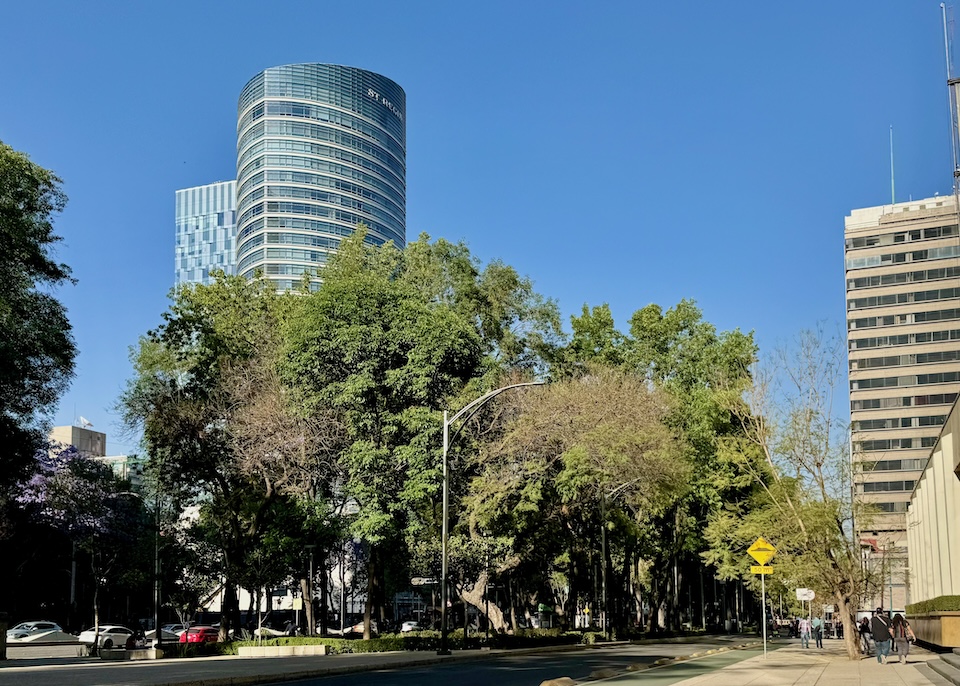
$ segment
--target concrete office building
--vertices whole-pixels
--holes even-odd
[[[129,482],[132,488],[142,487],[144,471],[143,460],[132,456],[123,455],[107,456],[106,451],[106,434],[85,427],[71,425],[53,427],[48,434],[48,440],[53,450],[61,449],[72,445],[83,456],[97,461],[111,468],[115,475],[119,478]]]
[[[270,68],[251,79],[240,94],[238,110],[237,185],[237,273],[251,279],[258,270],[280,290],[293,289],[307,273],[314,288],[320,281],[316,274],[344,237],[352,234],[359,222],[368,226],[367,242],[378,245],[391,240],[399,247],[405,246],[405,93],[399,85],[380,75],[356,68],[323,64],[298,64]]]
[[[881,514],[857,525],[866,564],[871,565],[885,581],[875,594],[876,605],[882,598],[886,607],[903,608],[908,599],[906,580],[906,512],[910,497],[960,389],[960,245],[954,197],[933,198],[855,210],[845,220],[845,261],[852,458],[854,462],[854,496],[878,508]]]
[[[211,273],[218,270],[230,275],[235,272],[236,211],[236,181],[230,180],[176,191],[175,284],[194,283],[210,284],[213,280]]]

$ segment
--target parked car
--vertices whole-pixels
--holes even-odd
[[[362,621],[353,625],[345,627],[342,633],[343,637],[363,635],[364,630],[364,624]],[[371,620],[371,631],[372,635],[378,635],[378,628],[376,620]],[[341,635],[339,628],[328,628],[328,633],[332,635]]]
[[[6,636],[8,640],[13,640],[20,639],[42,633],[57,631],[62,631],[61,627],[54,622],[46,621],[28,621],[17,625],[7,631]]]
[[[416,621],[404,621],[401,625],[400,632],[404,633],[420,631],[424,628]]]
[[[179,641],[179,637],[182,632],[178,633],[166,630],[162,628],[160,632],[160,640],[164,643],[175,643]],[[145,632],[144,637],[151,645],[155,645],[157,641],[156,632],[152,630]]]
[[[187,628],[180,636],[179,642],[184,643],[213,643],[219,641],[219,629],[212,626],[195,626]]]
[[[99,626],[99,647],[105,649],[110,649],[116,647],[125,647],[128,639],[134,635],[133,631],[123,626],[103,624]],[[79,642],[88,645],[93,645],[96,639],[96,627],[93,627],[79,633]]]
[[[189,625],[174,623],[172,624],[168,624],[162,625],[161,630],[163,632],[168,632],[174,634],[178,636],[189,627],[187,626]]]

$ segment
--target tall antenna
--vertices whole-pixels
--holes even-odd
[[[960,200],[960,187],[958,183],[960,179],[960,168],[958,168],[958,131],[956,89],[958,81],[953,78],[951,60],[951,43],[949,39],[946,7],[944,3],[940,3],[942,17],[948,92],[949,119],[951,128],[951,140],[953,160],[953,185],[955,200]],[[960,205],[958,205],[958,212],[960,212]]]
[[[890,160],[891,194],[891,204],[895,204],[895,187],[894,164],[894,153],[893,130],[892,124],[890,127]]]

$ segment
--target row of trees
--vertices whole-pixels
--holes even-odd
[[[413,576],[439,576],[440,411],[461,406],[494,387],[535,377],[552,379],[551,385],[510,395],[476,413],[453,445],[452,581],[459,598],[479,607],[490,578],[509,589],[511,599],[544,601],[567,617],[591,599],[599,577],[607,590],[609,615],[621,627],[637,622],[638,599],[656,610],[645,618],[651,628],[680,626],[679,588],[700,572],[704,525],[722,503],[744,490],[717,454],[718,438],[739,431],[718,390],[748,383],[755,350],[751,336],[736,332],[718,334],[689,301],[665,312],[653,305],[636,312],[626,335],[617,331],[608,307],[587,308],[573,320],[573,336],[564,337],[556,304],[542,297],[510,267],[496,262],[482,268],[463,246],[422,236],[404,250],[367,244],[362,231],[342,243],[317,291],[278,295],[265,283],[225,277],[211,285],[180,289],[161,326],[143,338],[133,360],[137,375],[122,399],[127,423],[143,433],[155,482],[177,506],[200,503],[207,539],[218,550],[226,582],[224,631],[239,619],[235,588],[269,588],[292,572],[308,596],[310,589],[302,552],[307,546],[333,553],[347,536],[365,544],[366,630],[372,618],[383,619],[387,597]],[[517,616],[489,608],[492,626],[504,630]]]
[[[162,547],[167,601],[185,610],[197,605],[199,581],[223,576],[224,633],[239,624],[238,588],[266,589],[293,578],[311,596],[306,549],[333,555],[348,540],[360,541],[365,551],[366,625],[384,615],[387,598],[412,576],[437,577],[439,570],[441,410],[459,407],[498,386],[530,379],[550,380],[549,385],[503,395],[470,417],[453,444],[452,578],[457,596],[479,608],[490,579],[509,589],[509,608],[489,607],[490,622],[500,629],[516,623],[516,607],[532,600],[556,608],[566,622],[581,606],[603,611],[617,627],[679,628],[681,591],[705,571],[725,579],[747,578],[744,548],[761,532],[777,544],[783,588],[805,584],[835,598],[852,637],[852,616],[865,584],[850,526],[854,512],[842,434],[830,402],[842,354],[816,333],[803,338],[795,361],[780,360],[772,377],[758,367],[752,334],[716,331],[689,300],[667,310],[649,304],[631,316],[627,332],[618,331],[608,306],[585,307],[565,335],[558,308],[512,268],[497,261],[482,267],[465,246],[423,236],[403,249],[369,244],[361,226],[325,268],[320,288],[278,295],[264,282],[222,276],[214,285],[179,288],[161,324],[142,338],[132,355],[135,373],[119,404],[127,426],[142,434],[158,528],[138,526]],[[15,362],[0,381],[11,484],[19,484],[18,505],[68,522],[48,497],[59,474],[80,469],[78,459],[27,458],[38,448],[37,411],[49,405],[72,373],[73,348],[62,307],[36,286],[63,282],[70,272],[49,259],[53,213],[64,203],[57,178],[2,147],[0,227],[15,249],[0,256],[0,316],[8,334],[22,326],[27,335],[3,337],[0,354]],[[190,508],[199,513],[187,527],[179,515]],[[82,540],[83,529],[76,524],[66,533]]]

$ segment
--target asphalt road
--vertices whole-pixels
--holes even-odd
[[[466,662],[459,662],[309,679],[296,682],[305,686],[356,686],[360,684],[374,684],[378,686],[517,686],[538,686],[543,680],[565,676],[581,681],[597,670],[608,668],[620,671],[635,663],[649,664],[661,658],[680,656],[742,643],[742,638],[714,637],[691,643],[664,643],[597,648],[577,651],[500,656]],[[716,669],[757,654],[757,650],[738,650],[704,658],[699,666],[694,667],[695,660],[642,673],[648,678],[656,673],[658,684],[664,684],[695,676],[694,672]],[[674,670],[673,677],[666,672]]]

